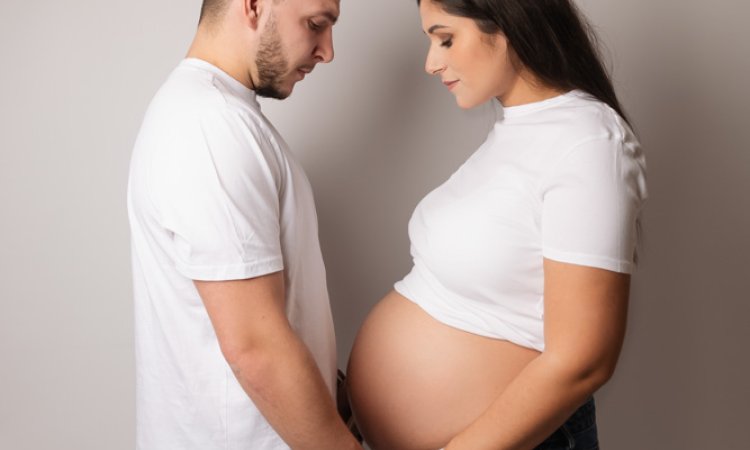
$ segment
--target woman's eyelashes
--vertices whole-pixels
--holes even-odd
[[[451,37],[447,37],[449,38],[442,39],[440,44],[441,46],[446,48],[450,48],[452,45],[453,38]]]

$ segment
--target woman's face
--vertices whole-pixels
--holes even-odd
[[[473,19],[448,14],[438,5],[429,0],[421,0],[420,11],[423,29],[430,39],[430,47],[426,60],[425,70],[429,73],[439,76],[444,84],[455,96],[458,105],[463,108],[471,108],[483,103],[493,97],[497,97],[503,104],[522,80],[511,61],[512,50],[509,46],[506,38],[501,34],[489,35],[481,32]]]

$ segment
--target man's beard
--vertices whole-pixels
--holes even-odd
[[[271,18],[267,30],[261,37],[255,63],[258,71],[258,80],[255,86],[255,91],[258,96],[280,99],[284,99],[290,95],[290,92],[281,92],[282,77],[288,72],[289,63],[283,52],[281,41],[276,24],[275,18]]]

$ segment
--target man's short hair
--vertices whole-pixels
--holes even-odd
[[[209,23],[211,22],[215,22],[223,16],[231,0],[203,0],[201,10],[199,24],[205,21]],[[274,5],[280,2],[283,0],[273,0]]]
[[[199,23],[208,22],[206,23],[216,22],[226,11],[227,7],[231,0],[203,0],[201,9]]]

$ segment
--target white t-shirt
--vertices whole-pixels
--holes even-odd
[[[311,188],[301,166],[293,159],[281,137],[262,114],[253,92],[208,62],[187,58],[176,68],[151,102],[134,148],[128,190],[129,215],[131,226],[134,281],[137,395],[137,448],[141,450],[289,449],[245,394],[221,353],[215,332],[192,280],[227,280],[246,279],[284,270],[286,283],[286,312],[291,325],[310,350],[333,396],[336,366],[335,342],[324,267],[319,245],[316,213]]]
[[[442,185],[426,196],[417,207],[409,223],[409,233],[414,264],[412,271],[394,288],[441,322],[479,335],[506,340],[528,348],[543,351],[544,280],[543,258],[626,273],[632,272],[636,237],[636,221],[647,194],[645,180],[645,159],[638,141],[628,126],[611,108],[580,91],[574,91],[537,103],[504,108],[495,100],[497,119],[484,144]]]

